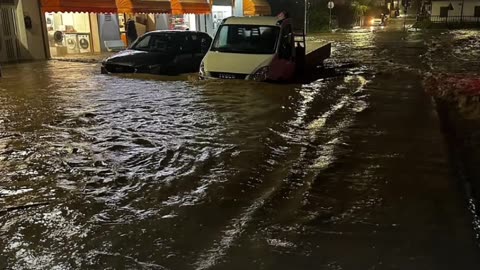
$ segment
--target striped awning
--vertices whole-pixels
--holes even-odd
[[[41,8],[43,12],[83,12],[90,13],[88,12],[97,13],[117,13],[117,8],[115,0],[40,0]]]
[[[210,14],[211,12],[211,8],[210,3],[206,0],[171,0],[171,2],[172,14],[176,15],[187,14]]]
[[[116,2],[118,13],[125,13],[129,14],[142,13],[171,13],[171,4],[169,0],[116,0]]]
[[[243,0],[244,17],[245,16],[266,16],[271,15],[271,9],[270,5],[267,0]]]

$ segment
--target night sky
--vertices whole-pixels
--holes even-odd
[[[271,6],[273,16],[277,15],[279,13],[284,10],[290,13],[290,16],[294,19],[294,23],[302,22],[303,21],[304,11],[304,0],[268,0]]]

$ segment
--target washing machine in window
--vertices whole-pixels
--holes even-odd
[[[80,53],[89,53],[91,52],[91,48],[90,35],[88,34],[79,34],[78,37],[78,44]]]
[[[78,43],[77,34],[65,34],[64,41],[65,39],[65,44],[67,48],[67,53],[79,53],[79,48]]]

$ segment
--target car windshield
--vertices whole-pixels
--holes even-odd
[[[280,28],[273,26],[238,25],[222,25],[219,29],[215,38],[211,51],[227,52],[232,53],[263,54],[272,54],[275,52]]]
[[[158,33],[156,34],[152,34],[146,35],[137,40],[133,45],[132,43],[131,49],[135,50],[155,52],[159,52],[170,53],[174,51],[177,47],[177,37],[172,33]]]

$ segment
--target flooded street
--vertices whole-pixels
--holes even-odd
[[[416,32],[338,33],[321,37],[333,42],[333,57],[327,63],[328,77],[303,85],[285,85],[236,81],[197,81],[194,75],[175,77],[100,75],[100,65],[57,61],[26,63],[3,66],[0,91],[0,269],[350,269],[479,269],[480,260],[473,220],[462,185],[454,178],[434,102],[423,90],[422,81],[426,73],[438,70],[458,72],[480,68],[471,63],[477,59],[480,40],[478,31],[454,31],[441,34]],[[459,55],[465,60],[453,63],[442,60]],[[470,54],[461,53],[466,41],[473,47]]]

